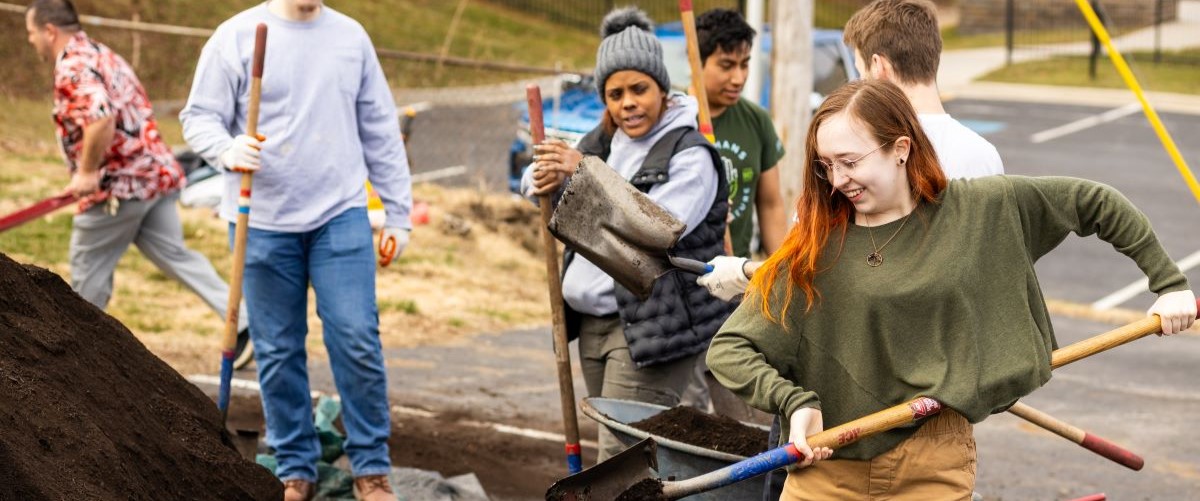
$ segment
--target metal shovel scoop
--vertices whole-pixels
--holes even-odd
[[[666,252],[675,245],[685,230],[685,225],[622,177],[597,157],[590,156],[583,159],[567,183],[549,226],[550,232],[613,278],[618,283],[640,297],[649,297],[655,279],[673,268]]]

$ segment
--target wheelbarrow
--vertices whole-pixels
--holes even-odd
[[[650,418],[671,408],[665,406],[619,399],[593,397],[583,399],[579,407],[583,413],[605,427],[626,446],[633,446],[651,438],[656,445],[657,473],[662,478],[690,478],[746,460],[746,456],[727,453],[690,444],[651,434],[628,424]],[[740,482],[694,496],[689,499],[709,501],[756,500],[763,498],[763,482]],[[744,426],[770,431],[767,427],[757,424],[742,422]]]
[[[802,456],[792,443],[701,475],[681,480],[663,480],[652,473],[657,467],[657,446],[653,438],[645,438],[628,449],[588,469],[560,480],[551,486],[546,495],[548,501],[616,500],[620,501],[671,500],[710,491],[764,474],[800,461]],[[942,410],[942,404],[929,397],[920,397],[807,437],[810,447],[828,447],[836,449],[887,430],[936,414]],[[1158,316],[1151,316],[1054,351],[1050,368],[1055,369],[1161,331],[1161,324]]]

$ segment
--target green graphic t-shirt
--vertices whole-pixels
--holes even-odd
[[[733,252],[735,256],[750,257],[750,245],[754,231],[753,218],[759,178],[762,172],[775,166],[784,154],[784,148],[776,133],[774,126],[767,112],[757,105],[744,99],[739,99],[736,104],[727,109],[719,116],[713,119],[716,146],[721,155],[730,187],[730,209],[733,219],[730,225]]]

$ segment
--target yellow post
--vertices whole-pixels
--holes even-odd
[[[1174,142],[1154,109],[1149,103],[1141,87],[1119,51],[1113,46],[1110,36],[1087,0],[1076,0],[1076,3],[1097,37],[1105,46],[1114,65],[1128,87],[1133,91],[1143,107],[1146,116],[1163,144],[1165,149],[1174,162],[1184,180],[1189,187],[1194,197],[1200,202],[1200,184],[1190,170]]]

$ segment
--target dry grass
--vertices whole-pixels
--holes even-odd
[[[386,347],[406,347],[457,342],[473,333],[545,324],[549,317],[544,262],[538,253],[537,212],[530,204],[507,195],[418,184],[414,199],[430,204],[430,224],[415,227],[409,249],[394,264],[378,271],[376,289],[380,314],[381,339]],[[115,291],[107,311],[127,326],[146,346],[182,373],[216,371],[217,353],[224,321],[182,285],[168,278],[133,248],[122,258],[115,276]],[[18,141],[0,142],[0,215],[49,195],[64,186],[68,178],[50,140],[25,137]],[[69,281],[67,251],[70,229],[70,208],[0,234],[0,251],[16,260],[48,268]],[[208,256],[219,273],[227,278],[231,265],[226,223],[205,210],[180,208],[187,245]],[[320,323],[315,313],[315,300],[309,295],[310,354],[323,358]]]

